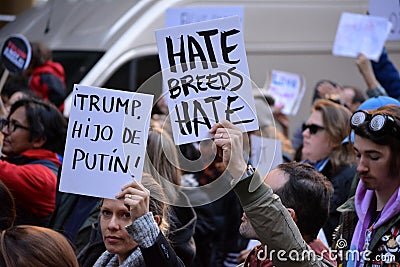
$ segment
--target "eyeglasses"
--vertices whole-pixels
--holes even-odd
[[[352,129],[357,129],[358,127],[366,122],[369,122],[368,127],[371,133],[375,135],[384,133],[389,134],[394,134],[399,135],[400,129],[395,120],[392,116],[383,114],[376,114],[372,115],[366,112],[361,110],[354,113],[351,118],[350,123]]]
[[[1,119],[0,122],[0,130],[3,130],[5,126],[9,132],[13,132],[18,128],[20,128],[29,131],[29,128],[25,126],[21,125],[16,121],[12,120],[11,121],[7,119]]]
[[[321,126],[314,124],[310,124],[308,125],[304,123],[302,126],[302,130],[303,132],[307,129],[309,129],[310,134],[314,135],[320,130],[324,130],[325,128]]]

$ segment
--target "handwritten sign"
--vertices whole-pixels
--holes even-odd
[[[163,88],[165,92],[171,119],[174,140],[175,144],[184,144],[211,138],[209,131],[213,124],[225,119],[230,121],[243,131],[257,130],[258,126],[255,110],[252,89],[239,17],[235,16],[163,29],[156,31],[157,42],[163,77]]]
[[[114,198],[115,194],[121,191],[121,187],[134,179],[140,183],[141,179],[148,133],[153,96],[149,95],[80,85],[74,85],[73,98],[67,133],[67,139],[60,184],[60,191],[107,198]]]
[[[265,177],[268,172],[273,169],[278,165],[283,162],[283,158],[281,145],[281,141],[276,139],[267,138],[261,137],[253,134],[250,136],[251,148],[251,161],[253,165],[260,173],[261,177]]]
[[[371,16],[382,17],[388,19],[392,24],[388,38],[388,40],[400,40],[400,0],[384,0],[386,1],[378,0],[369,0],[369,12]]]
[[[359,53],[363,53],[367,58],[376,61],[379,59],[392,25],[386,18],[348,13],[342,13],[339,23],[333,47],[333,55],[351,57],[356,58]]]
[[[167,9],[166,14],[166,27],[169,27],[194,23],[226,17],[234,16],[236,15],[240,17],[241,22],[243,22],[243,18],[244,10],[243,6],[198,6],[194,7],[176,7]]]
[[[291,115],[295,115],[298,111],[299,108],[306,89],[306,84],[304,76],[297,75],[298,74],[275,70],[272,70],[269,75],[264,86],[268,91],[269,94],[272,95],[275,100],[275,105],[279,106],[281,105],[285,107],[281,110],[283,114]]]
[[[6,39],[1,50],[1,60],[5,68],[10,72],[16,74],[22,74],[28,67],[30,63],[31,57],[31,47],[29,42],[24,36],[20,34],[15,34],[17,35],[13,35]]]

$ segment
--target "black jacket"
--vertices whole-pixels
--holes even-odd
[[[333,170],[332,166],[329,161],[325,168],[320,172],[324,175],[330,180],[334,189],[334,192],[331,198],[330,205],[329,217],[327,222],[323,228],[325,235],[329,245],[331,245],[335,229],[339,224],[340,216],[340,212],[336,209],[348,199],[351,186],[353,179],[356,173],[356,165],[350,165],[340,166],[337,170]]]
[[[193,208],[189,207],[183,207],[171,206],[171,215],[170,222],[171,220],[170,231],[168,237],[175,252],[182,260],[185,264],[185,266],[191,266],[194,260],[196,253],[196,248],[193,236],[194,236],[196,224],[197,217],[195,212]]]

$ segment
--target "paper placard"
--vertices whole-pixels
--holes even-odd
[[[166,14],[166,21],[165,26],[168,27],[183,25],[193,23],[221,18],[226,17],[234,16],[236,15],[240,17],[241,22],[244,22],[243,18],[244,10],[243,6],[197,6],[195,7],[176,7],[167,9]]]
[[[134,179],[140,183],[142,174],[152,106],[153,96],[149,95],[80,85],[75,85],[73,94],[67,134],[67,138],[60,184],[60,191],[79,194],[113,199],[116,194],[121,191],[121,187]]]
[[[209,129],[217,122],[225,119],[230,121],[243,131],[249,131],[258,129],[258,125],[255,108],[243,37],[239,16],[225,18],[196,23],[163,29],[156,31],[156,35],[163,79],[163,87],[167,101],[170,114],[174,140],[175,144],[185,144],[210,138]]]
[[[339,23],[333,47],[333,55],[338,56],[343,56],[356,58],[361,52],[369,59],[376,61],[378,60],[381,54],[392,25],[386,18],[348,13],[342,13]]]
[[[395,40],[400,41],[400,0],[369,0],[369,13],[371,16],[382,17],[388,19],[392,24],[388,38],[388,40]]]
[[[253,134],[250,136],[251,148],[251,161],[253,165],[258,171],[260,173],[261,177],[265,177],[269,171],[273,169],[281,163],[283,162],[282,147],[281,141],[276,139],[267,138],[261,137]]]
[[[277,106],[283,105],[284,107],[281,112],[288,115],[296,115],[300,106],[303,97],[306,89],[305,77],[298,74],[292,73],[276,70],[272,70],[267,77],[264,87],[270,95],[274,98],[276,107]]]

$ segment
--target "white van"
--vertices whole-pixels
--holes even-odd
[[[135,91],[145,81],[160,70],[154,30],[165,27],[165,14],[167,9],[173,7],[218,6],[242,6],[244,11],[244,19],[243,23],[245,42],[251,78],[259,87],[263,86],[267,71],[274,69],[301,74],[305,76],[307,84],[307,90],[298,114],[290,118],[291,124],[296,125],[308,115],[314,86],[319,79],[327,79],[364,88],[364,83],[352,58],[336,57],[332,55],[332,46],[341,12],[365,14],[368,9],[368,0],[238,0],[234,1],[220,0],[153,0],[95,0],[52,0],[34,7],[21,15],[0,30],[0,44],[9,34],[22,33],[31,41],[42,40],[54,51],[54,59],[61,62],[66,70],[68,90],[71,91],[74,83],[101,87]],[[392,60],[396,63],[400,63],[400,46],[388,41],[386,47]],[[157,79],[146,89],[157,97],[161,92],[161,79]],[[65,113],[70,112],[68,98]]]

